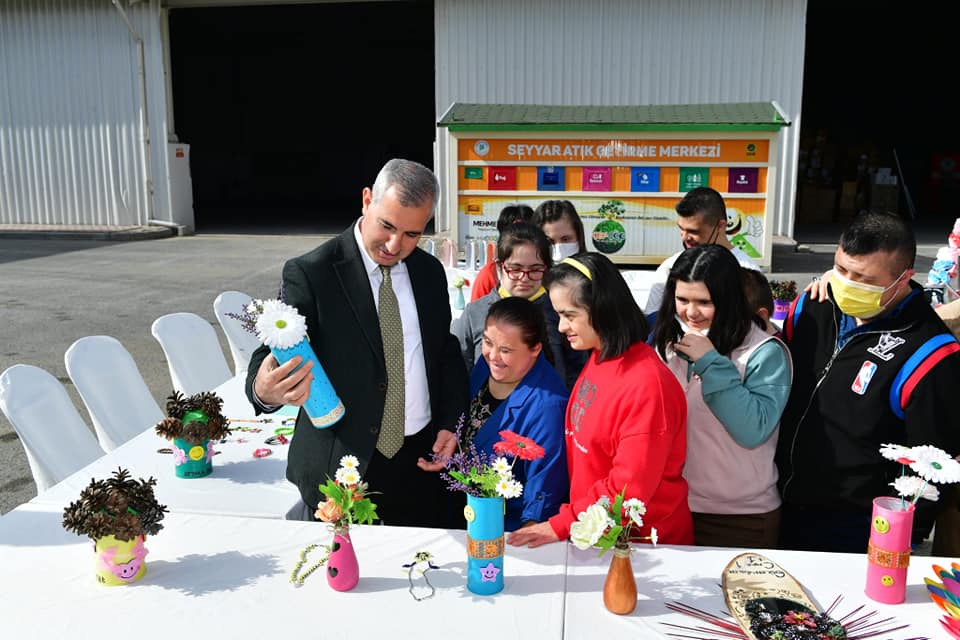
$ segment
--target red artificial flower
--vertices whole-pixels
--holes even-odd
[[[802,625],[811,628],[816,628],[816,623],[810,615],[802,612],[796,612],[791,610],[782,616],[783,621],[789,624]]]
[[[463,278],[464,284],[466,286],[470,286],[470,282],[468,278]]]
[[[540,458],[545,455],[544,449],[532,440],[514,433],[508,430],[498,432],[502,440],[494,444],[493,448],[496,453],[502,455],[510,455],[528,461]]]
[[[905,456],[899,457],[896,461],[904,465],[910,465],[912,464],[916,461],[912,459]]]

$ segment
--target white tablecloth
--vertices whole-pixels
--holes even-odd
[[[224,399],[223,416],[242,420],[231,423],[233,427],[260,428],[260,433],[236,431],[224,443],[214,445],[219,454],[213,458],[213,473],[205,478],[189,479],[175,477],[173,455],[158,453],[158,449],[172,447],[170,442],[158,436],[151,428],[37,496],[29,503],[61,509],[76,499],[92,478],[105,479],[120,467],[128,469],[135,479],[153,477],[159,481],[154,491],[159,501],[174,512],[217,514],[281,519],[299,498],[299,492],[285,477],[288,445],[269,446],[264,442],[285,419],[277,413],[259,418],[270,422],[241,421],[254,418],[253,411],[243,394],[242,380],[233,378],[214,391]],[[270,457],[255,458],[252,453],[259,448],[272,449]]]
[[[664,626],[666,622],[692,627],[702,623],[692,618],[669,611],[664,603],[677,601],[717,615],[726,609],[720,585],[722,572],[731,559],[748,550],[674,546],[639,546],[631,556],[638,587],[638,605],[634,612],[625,616],[611,615],[603,606],[602,590],[612,551],[598,559],[596,551],[581,551],[569,544],[568,549],[565,600],[565,639],[618,638],[666,638],[667,633],[690,633]],[[949,567],[949,559],[919,556],[912,558],[909,570],[906,603],[898,605],[882,605],[864,595],[867,554],[839,554],[770,550],[758,552],[779,564],[802,584],[809,595],[824,609],[839,595],[845,596],[833,613],[845,614],[864,604],[863,615],[868,611],[880,611],[878,618],[891,617],[901,622],[910,624],[909,628],[877,637],[887,640],[901,640],[923,636],[938,638],[946,637],[938,621],[942,612],[928,597],[923,578],[933,576],[932,563]]]
[[[328,587],[323,568],[313,573],[298,590],[288,582],[293,567],[306,544],[328,544],[332,538],[325,524],[178,514],[167,515],[162,532],[147,539],[147,574],[132,586],[105,587],[95,581],[92,542],[60,528],[60,513],[21,507],[0,518],[0,581],[5,587],[0,603],[0,638],[129,638],[133,640],[183,638],[312,638],[356,640],[371,638],[555,639],[562,637],[565,546],[557,543],[535,550],[508,548],[505,559],[505,590],[494,596],[475,596],[465,589],[465,532],[376,526],[355,527],[352,536],[359,562],[361,579],[354,591],[339,593]],[[420,550],[431,551],[439,568],[426,573],[437,595],[417,603],[410,594],[405,564]],[[310,565],[320,549],[307,556]]]
[[[60,511],[27,503],[0,518],[0,581],[5,587],[0,603],[0,638],[103,638],[123,630],[140,640],[188,633],[220,638],[274,637],[343,638],[470,638],[523,639],[665,638],[673,630],[662,623],[692,626],[697,621],[668,610],[665,605],[673,600],[716,614],[726,609],[719,586],[722,569],[743,550],[688,547],[641,547],[631,556],[640,598],[635,612],[623,617],[603,609],[602,589],[610,558],[561,542],[534,549],[506,547],[504,592],[493,596],[475,596],[465,589],[465,532],[381,526],[355,526],[352,537],[359,557],[361,581],[353,591],[340,594],[330,589],[321,568],[298,590],[287,582],[301,550],[308,544],[328,544],[332,536],[325,524],[175,513],[166,516],[163,531],[148,538],[147,574],[133,586],[105,587],[95,581],[91,540],[62,530]],[[910,627],[880,636],[885,640],[946,637],[939,627],[941,612],[928,598],[922,578],[934,576],[930,565],[950,566],[947,558],[914,557],[910,565],[906,603],[882,606],[863,595],[866,561],[865,554],[830,554],[770,550],[761,552],[788,570],[823,608],[843,594],[835,613],[845,614],[863,605],[860,615],[873,610]],[[440,568],[428,574],[437,596],[419,603],[412,599],[403,565],[422,549],[431,552]]]

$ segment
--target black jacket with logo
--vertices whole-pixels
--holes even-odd
[[[926,301],[918,284],[912,283],[913,292],[893,310],[851,332],[849,340],[840,348],[836,346],[842,315],[831,298],[820,304],[806,295],[796,298],[784,326],[784,335],[792,354],[795,372],[791,395],[782,417],[776,460],[780,474],[779,486],[784,503],[820,507],[828,510],[871,513],[873,497],[896,494],[889,483],[901,473],[901,465],[884,459],[878,452],[881,444],[934,445],[956,456],[960,451],[960,345]],[[933,518],[928,505],[923,521]]]

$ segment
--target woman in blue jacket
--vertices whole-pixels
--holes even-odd
[[[521,498],[506,501],[505,529],[514,530],[530,523],[542,522],[554,514],[567,499],[569,485],[564,444],[564,419],[568,398],[566,386],[546,357],[549,352],[547,333],[542,313],[533,303],[521,297],[508,297],[494,303],[489,307],[482,338],[482,357],[478,359],[471,373],[470,386],[472,400],[461,436],[463,448],[473,442],[478,450],[493,456],[493,445],[500,440],[499,431],[508,430],[531,439],[544,448],[544,457],[531,461],[518,460],[513,467],[514,477],[524,485]]]

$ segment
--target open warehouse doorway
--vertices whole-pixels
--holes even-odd
[[[190,145],[195,218],[197,231],[263,232],[271,227],[313,233],[337,233],[359,215],[361,188],[370,185],[380,166],[390,157],[405,157],[432,166],[434,135],[434,3],[415,1],[172,9],[169,14],[172,85],[175,128],[180,140]]]

